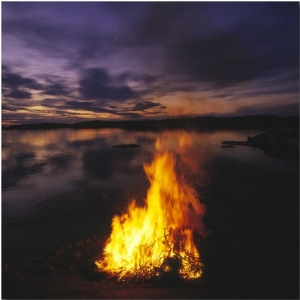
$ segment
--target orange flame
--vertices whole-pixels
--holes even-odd
[[[178,275],[184,279],[191,279],[201,277],[203,266],[200,260],[200,256],[194,241],[195,234],[203,235],[204,231],[202,217],[205,213],[205,205],[199,202],[197,192],[188,184],[186,176],[177,172],[181,165],[187,165],[184,157],[188,152],[189,142],[185,135],[180,135],[179,141],[174,145],[168,141],[167,135],[156,141],[156,151],[152,163],[143,165],[150,183],[144,207],[138,207],[134,199],[128,206],[128,212],[120,216],[116,215],[112,221],[112,233],[104,248],[103,259],[95,262],[98,268],[113,275],[117,275],[119,279],[129,276],[140,276],[147,278],[160,275],[161,271],[168,272],[172,267],[166,263],[170,258],[179,260]],[[176,150],[169,149],[171,144]]]

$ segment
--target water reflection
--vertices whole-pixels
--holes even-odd
[[[16,257],[21,259],[53,250],[60,245],[89,234],[103,230],[110,231],[110,223],[112,216],[118,212],[113,204],[117,205],[121,210],[125,210],[129,201],[133,198],[142,203],[149,184],[143,169],[143,162],[150,162],[155,146],[155,141],[159,133],[149,132],[136,132],[116,129],[78,130],[68,129],[41,131],[19,131],[15,130],[2,132],[2,220],[3,256],[6,261]],[[232,201],[241,201],[242,190],[254,189],[256,185],[265,193],[276,193],[279,182],[283,180],[279,175],[284,173],[293,185],[299,166],[286,162],[281,162],[265,156],[259,151],[249,147],[221,148],[221,142],[225,140],[243,140],[257,133],[248,131],[219,131],[215,132],[187,132],[191,144],[190,151],[185,157],[189,160],[194,173],[197,174],[195,184],[200,188],[207,186],[208,182],[219,183],[213,187],[218,201],[232,197]],[[113,145],[128,143],[140,144],[141,148],[129,149],[112,148]],[[267,180],[257,176],[264,167],[264,177],[268,178],[270,169],[273,175],[272,186],[268,187]],[[177,142],[178,131],[168,132],[175,148],[180,146]],[[240,177],[239,188],[236,188],[235,183]],[[23,244],[22,254],[18,249]],[[263,181],[266,186],[260,186]]]
[[[82,130],[62,129],[64,130],[30,131],[3,131],[2,136],[2,192],[4,220],[17,220],[16,215],[26,217],[29,210],[33,208],[35,204],[43,201],[51,203],[48,199],[61,194],[84,189],[87,190],[95,188],[99,190],[98,196],[113,189],[123,190],[122,193],[128,197],[140,196],[144,192],[146,179],[143,170],[143,163],[151,161],[151,156],[154,150],[155,142],[158,133],[125,131],[120,129]],[[226,149],[219,147],[224,139],[233,140],[240,140],[253,133],[238,131],[224,131],[222,132],[188,132],[192,145],[190,152],[185,156],[190,158],[195,168],[194,173],[204,170],[204,164],[207,166],[212,158],[219,156],[236,159],[258,161],[257,157],[258,153],[249,148],[243,147],[232,149]],[[122,149],[112,148],[114,144],[136,143],[141,144],[141,148],[131,149]],[[168,133],[175,138],[173,147],[178,147],[175,141],[179,131],[175,131]],[[135,189],[130,188],[133,184]],[[13,212],[10,207],[14,207]]]

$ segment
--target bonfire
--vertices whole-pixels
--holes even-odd
[[[137,278],[150,279],[164,274],[177,272],[179,278],[186,280],[200,278],[203,272],[203,266],[196,240],[204,234],[204,227],[202,218],[205,213],[205,205],[200,202],[198,194],[189,182],[187,174],[188,166],[186,158],[189,143],[186,136],[180,135],[174,149],[174,139],[171,148],[166,134],[156,141],[156,150],[151,164],[144,164],[144,170],[150,182],[150,186],[147,192],[147,196],[142,207],[138,206],[133,199],[129,205],[127,213],[113,217],[111,234],[105,245],[102,259],[95,262],[99,270],[106,272],[120,279]]]

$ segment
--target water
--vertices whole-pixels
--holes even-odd
[[[2,261],[11,264],[39,255],[45,255],[60,246],[94,234],[109,235],[112,216],[126,210],[129,201],[134,198],[142,205],[149,184],[143,169],[143,163],[150,162],[155,149],[155,141],[160,133],[127,131],[118,129],[76,130],[68,129],[41,131],[2,131]],[[290,290],[297,271],[298,261],[298,231],[299,167],[297,163],[266,156],[260,150],[249,147],[221,148],[221,142],[225,140],[243,140],[258,133],[253,131],[216,131],[212,132],[189,132],[192,142],[189,157],[194,160],[197,171],[196,186],[201,198],[207,204],[207,214],[204,221],[207,227],[212,233],[208,243],[202,251],[207,267],[206,274],[221,286],[230,287],[229,281],[256,282],[270,278],[278,283],[275,289]],[[142,147],[131,149],[113,148],[113,144],[136,143]],[[175,138],[179,131],[174,131],[170,134]]]

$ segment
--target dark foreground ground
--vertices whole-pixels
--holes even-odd
[[[205,297],[203,292],[198,288],[161,287],[146,286],[136,287],[130,287],[105,280],[99,281],[95,281],[87,280],[84,276],[76,274],[61,274],[57,275],[44,275],[36,277],[28,277],[18,281],[12,281],[6,286],[3,292],[2,298],[45,299],[111,299],[115,298],[124,299],[145,299],[149,298],[160,299],[201,298]]]
[[[214,234],[202,243],[200,251],[205,267],[203,277],[193,282],[183,282],[172,276],[163,278],[155,282],[119,282],[113,278],[109,278],[102,273],[96,271],[94,261],[101,251],[103,244],[98,237],[94,236],[65,245],[45,257],[36,257],[15,266],[3,265],[2,276],[2,299],[146,299],[299,299],[299,276],[298,241],[295,235],[298,231],[296,219],[281,219],[277,213],[277,223],[267,224],[261,224],[267,214],[274,214],[269,209],[261,210],[260,213],[255,212],[255,220],[261,225],[257,227],[251,227],[252,221],[240,212],[234,214],[228,213],[225,208],[219,212],[222,216],[218,234]],[[218,211],[213,217],[218,219]],[[229,219],[224,223],[225,217]],[[283,222],[286,228],[282,228]],[[286,235],[288,228],[290,233]],[[251,214],[247,214],[249,218]]]
[[[188,282],[182,282],[176,277],[170,275],[155,282],[128,281],[120,282],[115,278],[111,278],[106,274],[98,272],[95,267],[94,262],[103,244],[94,235],[93,237],[70,244],[61,247],[49,255],[44,257],[36,257],[20,264],[13,268],[7,265],[4,266],[2,284],[2,299],[104,299],[119,298],[123,299],[128,298],[134,299],[151,298],[161,299],[166,298],[170,299],[187,298],[202,298],[207,296],[203,290],[202,285],[202,281]]]

